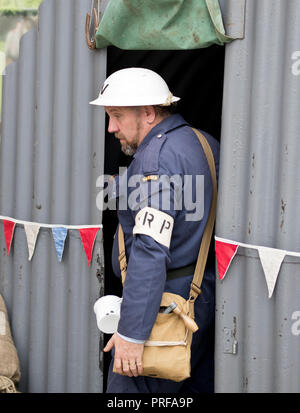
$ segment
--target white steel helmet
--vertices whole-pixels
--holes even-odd
[[[120,70],[115,72],[106,79],[97,99],[89,103],[92,104],[102,106],[134,106],[157,105],[168,106],[177,101],[181,98],[173,96],[163,78],[155,72],[151,70],[142,68],[135,68],[133,67]]]

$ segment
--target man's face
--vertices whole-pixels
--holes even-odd
[[[109,117],[109,121],[108,132],[114,134],[116,138],[120,140],[121,146],[122,151],[127,155],[133,155],[136,151],[139,145],[143,138],[142,127],[142,123],[141,112],[139,108],[123,107],[105,107],[105,110]]]

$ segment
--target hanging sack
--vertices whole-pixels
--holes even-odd
[[[126,50],[183,50],[204,48],[214,44],[223,45],[243,36],[240,33],[234,37],[226,35],[220,6],[218,0],[174,0],[170,1],[162,0],[149,0],[145,1],[135,0],[114,0],[109,2],[101,19],[100,24],[95,13],[96,48],[100,49],[111,45]]]
[[[148,340],[144,344],[143,361],[143,376],[172,380],[177,382],[182,381],[189,377],[191,368],[190,364],[192,335],[198,328],[194,320],[194,303],[196,299],[201,292],[201,285],[203,277],[213,230],[216,212],[217,190],[216,173],[214,159],[210,146],[204,136],[197,130],[193,129],[199,139],[207,158],[213,184],[213,194],[210,212],[205,230],[203,235],[193,278],[190,289],[189,299],[187,300],[177,294],[164,292],[162,296],[161,307],[167,307],[173,303],[177,304],[174,310],[168,314],[158,313],[157,317]],[[119,245],[119,259],[123,286],[125,281],[127,266],[125,250],[124,233],[119,223],[118,235]],[[113,371],[116,372],[114,365]]]
[[[12,337],[10,329],[7,311],[5,303],[3,298],[0,293],[0,393],[12,393],[16,392],[15,385],[19,382],[20,378],[20,370],[19,361],[17,353]]]

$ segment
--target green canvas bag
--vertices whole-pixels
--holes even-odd
[[[226,35],[223,23],[222,16],[218,0],[115,0],[111,0],[106,9],[96,32],[96,48],[102,48],[112,45],[125,50],[182,50],[203,48],[215,44],[222,45],[235,39]]]

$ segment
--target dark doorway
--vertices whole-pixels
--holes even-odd
[[[221,132],[221,123],[225,48],[220,46],[213,46],[203,49],[179,51],[126,51],[110,46],[107,53],[107,76],[118,70],[129,67],[143,67],[156,71],[164,78],[173,94],[181,98],[177,106],[177,111],[193,126],[207,132],[219,140]],[[113,238],[117,225],[117,216],[115,211],[104,211],[103,218],[104,249],[105,257],[105,294],[113,294],[121,296],[122,292],[121,282],[114,276],[111,264],[111,254]],[[118,174],[119,166],[128,166],[132,159],[121,152],[119,141],[109,134],[106,127],[104,174]],[[103,391],[106,392],[106,387],[108,367],[111,359],[110,354],[104,353],[104,370]],[[105,334],[104,340],[105,344],[110,337]]]

